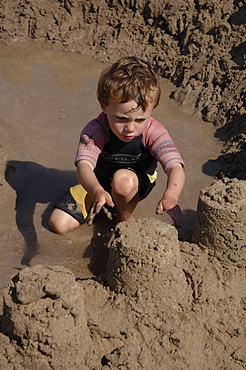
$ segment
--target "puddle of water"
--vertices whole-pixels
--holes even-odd
[[[5,128],[7,136],[6,151],[10,160],[15,161],[15,168],[10,166],[10,174],[4,186],[1,211],[0,242],[1,267],[0,280],[3,286],[16,271],[23,267],[23,258],[29,254],[30,263],[61,264],[71,269],[79,277],[92,276],[88,268],[89,257],[83,259],[93,236],[93,230],[85,225],[69,235],[59,236],[51,233],[46,229],[48,216],[54,203],[75,180],[75,168],[73,163],[80,132],[83,126],[100,112],[96,96],[96,87],[99,74],[107,66],[88,56],[48,49],[36,42],[16,43],[9,46],[0,45],[0,87],[1,91],[0,110],[0,124]],[[217,158],[220,151],[220,144],[214,137],[214,130],[212,126],[198,118],[186,115],[178,105],[168,97],[175,86],[162,79],[162,95],[159,107],[154,111],[154,116],[165,125],[180,151],[186,163],[186,184],[180,199],[183,221],[182,233],[194,224],[198,196],[201,189],[212,182],[212,178],[201,171],[207,160]],[[160,168],[158,183],[156,187],[148,198],[139,204],[135,216],[155,217],[170,223],[172,222],[167,215],[155,216],[155,208],[165,188],[166,179]],[[30,256],[31,250],[36,250],[36,255]],[[99,237],[95,244],[102,242]]]

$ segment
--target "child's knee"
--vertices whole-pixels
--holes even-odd
[[[54,221],[51,217],[48,222],[51,230],[58,234],[65,234],[67,231],[67,229],[63,227],[66,225],[63,225],[55,220]]]
[[[71,230],[75,229],[80,226],[80,223],[75,219],[64,211],[57,209],[55,209],[52,213],[48,222],[51,229],[58,234],[64,234]]]
[[[113,177],[111,185],[113,190],[117,193],[124,196],[134,192],[137,192],[139,188],[139,183],[137,175],[132,171],[130,170],[125,169],[121,169],[121,170],[116,171]]]

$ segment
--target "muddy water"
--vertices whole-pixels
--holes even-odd
[[[102,216],[98,219],[94,228],[83,225],[77,230],[65,236],[59,236],[50,232],[47,226],[47,220],[54,203],[75,180],[75,169],[73,162],[81,128],[100,112],[95,93],[99,74],[107,66],[88,56],[44,48],[40,43],[16,43],[9,46],[0,45],[0,125],[4,127],[6,138],[4,145],[9,162],[5,181],[1,187],[0,264],[0,289],[7,284],[11,276],[27,265],[42,264],[60,264],[71,269],[80,279],[99,273],[105,261],[104,253],[100,254],[98,247],[106,244],[110,236],[112,225]],[[180,200],[183,223],[180,234],[194,225],[197,201],[200,190],[212,182],[211,174],[214,169],[210,168],[210,175],[204,173],[203,167],[209,160],[217,158],[221,146],[213,136],[214,128],[197,117],[188,116],[169,96],[174,87],[167,80],[162,80],[162,96],[160,104],[153,115],[166,126],[179,149],[186,163],[186,185]],[[171,223],[168,216],[155,216],[155,207],[165,187],[166,180],[160,169],[158,183],[149,197],[140,204],[136,212],[136,217],[152,216]]]

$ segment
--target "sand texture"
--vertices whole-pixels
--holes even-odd
[[[23,270],[15,276],[4,293],[4,310],[2,326],[3,332],[6,336],[0,336],[5,353],[0,357],[5,367],[18,363],[20,368],[51,369],[65,368],[80,369],[124,368],[129,369],[197,369],[218,368],[243,369],[245,364],[244,337],[245,286],[245,275],[242,269],[228,264],[223,268],[216,258],[201,250],[197,245],[178,241],[176,229],[172,226],[155,219],[144,218],[139,220],[120,224],[116,227],[109,246],[108,275],[101,275],[101,279],[76,280],[74,275],[65,267],[39,265]]]
[[[88,0],[1,0],[0,5],[0,34],[2,71],[0,131],[0,182],[2,217],[0,229],[1,277],[1,295],[3,299],[0,339],[0,369],[13,370],[31,369],[36,370],[57,369],[100,370],[105,369],[154,370],[242,370],[246,368],[246,182],[245,61],[246,7],[243,1],[224,0],[198,1]],[[204,127],[213,127],[214,136],[224,145],[217,158],[210,158],[210,142],[199,139],[197,129],[182,127],[174,134],[180,140],[179,145],[192,164],[186,167],[190,195],[180,201],[192,202],[192,183],[194,192],[199,192],[196,212],[187,206],[181,217],[193,215],[194,227],[186,227],[181,234],[169,223],[155,217],[137,217],[134,221],[118,224],[114,229],[111,220],[97,221],[89,233],[83,226],[68,237],[53,236],[47,228],[47,218],[51,207],[45,208],[39,204],[50,204],[74,181],[73,155],[66,157],[76,146],[82,115],[87,122],[94,112],[90,95],[99,73],[98,64],[89,63],[93,59],[106,65],[125,55],[136,55],[149,61],[162,77],[168,79],[174,86],[169,95],[189,117],[202,119]],[[68,69],[65,61],[58,71],[54,60],[65,51],[75,56],[83,55],[83,92],[79,88],[75,67]],[[32,84],[28,63],[21,65],[23,71],[17,73],[21,58],[32,59],[37,42],[42,44],[43,56],[37,52],[33,74],[38,91]],[[49,60],[49,71],[43,59],[46,48],[55,52]],[[68,135],[61,124],[65,118],[70,125],[69,143],[64,143]],[[204,173],[213,177],[209,185],[202,177]],[[157,186],[153,199],[158,201],[160,190]],[[7,56],[9,46],[18,51]],[[62,104],[55,116],[57,99]],[[58,126],[60,141],[65,144],[58,148]],[[87,108],[79,110],[81,99]],[[200,157],[203,148],[209,158]],[[42,232],[37,227],[43,218]],[[72,89],[76,90],[78,101],[72,94]],[[195,146],[190,138],[197,135]],[[73,115],[68,116],[72,105]],[[48,254],[49,244],[53,254]],[[14,64],[8,67],[10,58]]]

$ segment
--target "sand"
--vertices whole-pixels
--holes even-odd
[[[246,368],[245,313],[246,294],[245,273],[246,218],[245,99],[243,93],[245,86],[245,7],[242,2],[222,1],[205,2],[131,1],[73,1],[57,2],[20,0],[17,5],[15,1],[3,1],[0,6],[2,25],[0,32],[1,100],[0,130],[1,134],[0,158],[1,208],[0,244],[1,260],[1,294],[3,298],[0,340],[0,368],[5,369],[220,369],[242,369]],[[83,125],[100,111],[95,96],[97,78],[102,69],[121,55],[136,54],[150,61],[162,77],[162,102],[154,114],[168,129],[185,159],[187,182],[180,200],[183,226],[177,231],[168,217],[154,216],[154,209],[166,180],[160,173],[158,184],[148,200],[138,206],[135,221],[120,224],[114,228],[111,221],[103,214],[96,219],[93,227],[82,226],[74,232],[61,237],[51,233],[47,226],[48,216],[56,199],[75,181],[73,161],[79,133]]]

